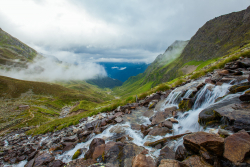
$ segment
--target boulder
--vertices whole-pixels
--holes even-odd
[[[154,147],[159,144],[164,145],[166,145],[169,141],[174,140],[176,140],[184,136],[185,135],[190,134],[193,132],[188,132],[190,133],[181,134],[173,136],[165,137],[159,140],[152,142],[148,142],[148,141],[144,143],[144,146],[147,146]]]
[[[178,108],[174,106],[174,107],[167,108],[162,112],[158,112],[153,116],[152,120],[152,124],[155,125],[165,121],[165,119],[171,116],[172,116],[172,112],[176,110]]]
[[[214,165],[214,163],[213,156],[210,155],[207,151],[207,149],[206,151],[203,147],[199,152],[200,156],[207,162],[212,165]]]
[[[159,167],[184,167],[186,166],[181,165],[179,161],[172,159],[162,159],[160,163]]]
[[[116,167],[116,166],[119,167],[121,162],[122,162],[123,148],[124,146],[125,145],[120,143],[114,142],[111,141],[106,144],[105,151],[105,162],[108,163],[109,163]]]
[[[64,167],[65,164],[60,160],[55,160],[49,163],[49,167]]]
[[[155,163],[153,158],[149,156],[147,156],[143,154],[139,154],[135,156],[132,161],[132,167],[156,167],[156,163]]]
[[[150,118],[151,117],[154,115],[154,111],[152,110],[146,110],[143,114],[143,116]]]
[[[94,130],[94,125],[93,127],[92,123],[87,123],[86,125],[85,123],[85,128],[90,131],[93,130]]]
[[[222,76],[216,72],[216,73],[213,74],[211,80],[213,81],[211,82],[216,82],[222,79]]]
[[[204,132],[198,132],[184,136],[183,140],[185,141],[183,143],[186,149],[197,153],[201,150],[201,147],[205,148],[207,150],[213,154],[215,154],[219,156],[222,156],[224,148],[224,139],[214,134],[212,134]]]
[[[96,163],[96,161],[92,159],[88,159],[86,160],[83,158],[79,158],[81,159],[78,159],[71,161],[64,166],[67,167],[89,167],[91,165]]]
[[[204,125],[209,122],[212,121],[216,121],[220,122],[221,118],[221,115],[217,112],[215,112],[215,110],[231,104],[233,103],[231,102],[237,103],[241,103],[241,102],[237,96],[236,96],[232,98],[229,99],[231,100],[228,100],[220,101],[220,103],[216,103],[203,110],[199,113],[199,118],[198,122],[203,125]],[[225,95],[224,99],[226,97]]]
[[[78,139],[77,135],[73,135],[75,136],[65,137],[63,137],[62,140],[62,142],[74,142],[78,140]]]
[[[249,68],[250,66],[250,59],[249,58],[245,58],[245,59],[238,61],[240,67],[243,68]]]
[[[165,136],[166,134],[171,132],[171,130],[170,130],[166,127],[162,127],[154,126],[156,127],[152,127],[154,128],[150,130],[148,134],[149,135],[156,136],[160,135],[158,136]]]
[[[65,146],[64,147],[62,151],[63,151],[63,153],[72,149],[75,147],[76,143],[72,142],[64,142],[61,144]]]
[[[179,161],[182,161],[187,158],[188,154],[185,148],[181,145],[179,146],[178,147],[175,153],[175,159]]]
[[[160,150],[160,154],[158,158],[157,159],[157,165],[159,165],[162,159],[175,159],[175,152],[167,146],[165,146]]]
[[[36,159],[35,157],[34,166],[38,166],[47,165],[55,159],[56,158],[51,155],[47,153],[46,153],[39,155]]]
[[[250,93],[246,93],[248,94],[244,94],[239,97],[240,100],[243,101],[250,101]]]
[[[92,157],[93,159],[97,159],[99,156],[103,155],[105,151],[105,147],[106,145],[105,144],[101,144],[101,145],[96,146],[93,153]]]
[[[149,130],[150,126],[141,125],[140,128],[141,131],[144,136],[148,135],[148,133],[149,133],[151,129],[150,128]]]
[[[160,95],[156,93],[157,94],[155,94],[151,96],[146,99],[145,100],[143,104],[144,105],[146,105],[153,100],[160,100],[161,98],[161,96]]]
[[[166,127],[170,129],[174,128],[173,127],[173,123],[170,121],[167,120],[159,124],[160,127]]]
[[[132,144],[126,144],[123,148],[121,159],[122,161],[121,166],[127,167],[131,167],[132,165],[132,161],[134,157],[135,156],[141,153],[144,149],[144,148],[131,143]]]
[[[225,147],[224,154],[223,156],[227,159],[234,163],[243,162],[247,154],[248,155],[250,151],[250,136],[247,132],[243,131],[240,131],[230,136],[225,139]]]
[[[236,69],[240,67],[239,62],[229,62],[231,63],[226,63],[224,67],[226,69]]]
[[[99,138],[94,138],[91,143],[89,147],[89,149],[85,155],[84,159],[85,157],[85,159],[89,159],[93,158],[93,154],[95,150],[96,147],[100,145],[105,144],[105,141],[103,139]]]
[[[29,161],[35,157],[37,155],[38,151],[35,151],[30,154],[29,155],[27,159]]]
[[[235,85],[229,88],[229,91],[232,93],[242,92],[250,88],[250,83],[248,82],[244,83],[243,83],[236,85]]]
[[[169,118],[171,119],[167,119],[173,123],[177,123],[179,122],[175,119],[173,118]]]
[[[122,126],[118,124],[118,125],[112,127],[109,131],[111,133],[117,133],[118,134],[125,133],[125,128]]]
[[[107,124],[107,119],[105,118],[101,120],[101,126],[106,126]]]
[[[209,164],[203,160],[200,156],[194,155],[189,157],[185,160],[181,162],[188,167],[211,167],[213,166]]]
[[[33,167],[35,160],[36,159],[31,159],[33,160],[28,161],[26,165],[24,166],[27,167]]]
[[[227,70],[220,70],[222,71],[218,71],[218,74],[223,76],[224,75],[228,75],[229,73],[229,71]]]
[[[119,117],[123,115],[123,112],[118,112],[113,116],[118,117]]]
[[[231,135],[229,131],[223,129],[219,129],[218,132],[218,133],[221,137],[225,138]]]
[[[248,131],[249,129],[250,131],[250,120],[248,119],[250,116],[250,104],[248,103],[239,103],[237,104],[231,104],[224,106],[220,108],[214,109],[215,114],[220,116],[221,117],[227,118],[227,120],[229,123],[229,124],[233,125],[233,127],[234,131],[238,131],[244,129]]]
[[[123,120],[121,117],[117,117],[116,119],[115,117],[115,121],[118,123],[122,122]]]

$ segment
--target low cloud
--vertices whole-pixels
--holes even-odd
[[[128,67],[122,67],[118,70],[124,70]]]
[[[176,40],[188,40],[194,35],[197,30],[209,20],[221,15],[245,9],[249,6],[249,0],[240,0],[240,2],[235,0],[211,0],[207,1],[197,0],[182,1],[170,0],[161,1],[141,0],[136,1],[130,0],[125,1],[109,0],[102,1],[80,0],[15,0],[2,0],[0,3],[0,18],[1,28],[15,37],[27,44],[33,46],[40,47],[47,52],[55,52],[59,53],[68,52],[69,59],[73,53],[85,60],[91,58],[94,62],[145,62],[150,63],[171,44]],[[61,59],[65,55],[59,55]]]
[[[124,70],[128,67],[119,67],[121,68],[114,66],[116,67],[112,67],[110,68],[120,70]]]
[[[92,62],[82,62],[73,64],[59,61],[55,61],[58,59],[51,57],[46,57],[42,58],[36,58],[33,63],[31,63],[27,64],[28,68],[23,69],[17,68],[12,68],[0,70],[0,75],[7,76],[13,78],[32,81],[51,81],[49,82],[57,81],[78,80],[83,80],[92,79],[98,76],[102,76],[103,77],[107,76],[107,74],[103,66],[100,65]]]

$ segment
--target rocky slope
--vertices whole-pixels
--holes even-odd
[[[226,64],[224,69],[217,69],[203,77],[195,80],[189,80],[177,87],[167,91],[155,93],[142,100],[137,103],[127,104],[107,113],[101,113],[92,117],[82,118],[78,125],[72,126],[58,131],[36,136],[28,136],[24,133],[27,129],[24,128],[9,134],[5,136],[1,137],[1,148],[0,157],[4,164],[12,164],[19,163],[19,165],[28,167],[37,166],[71,166],[90,166],[94,167],[99,166],[117,166],[151,167],[158,166],[162,167],[169,166],[183,166],[188,167],[195,166],[199,167],[222,166],[249,166],[250,136],[248,133],[249,127],[250,110],[249,103],[250,97],[249,93],[250,85],[250,58],[240,58],[239,60]]]

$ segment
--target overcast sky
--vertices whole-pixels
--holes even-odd
[[[121,1],[115,0],[0,0],[0,27],[4,30],[37,50],[45,54],[53,55],[62,60],[69,60],[73,61],[80,58],[87,61],[116,62],[145,62],[149,63],[153,61],[157,55],[164,52],[170,44],[177,40],[189,40],[205,22],[218,16],[229,13],[246,9],[250,4],[250,0],[145,0],[125,0]]]

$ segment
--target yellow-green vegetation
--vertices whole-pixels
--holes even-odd
[[[119,106],[122,106],[128,104],[126,103],[131,103],[135,102],[135,97],[128,97],[127,99],[123,100],[118,99],[108,102],[97,104],[96,103],[95,109],[93,106],[87,111],[79,113],[79,114],[63,118],[55,119],[40,126],[30,130],[26,132],[29,135],[33,134],[31,135],[43,134],[45,133],[63,129],[64,128],[69,126],[78,124],[80,119],[91,116],[96,115],[99,113],[104,112],[110,111],[115,109]],[[78,106],[76,107],[80,108],[82,107]],[[84,109],[84,104],[83,107]]]
[[[93,102],[88,102],[90,101],[82,100],[84,101],[80,101],[79,105],[78,105],[75,107],[74,108],[71,112],[75,112],[79,110],[89,110],[94,109],[97,105],[97,103]]]
[[[73,89],[69,88],[56,84],[38,82],[24,81],[2,76],[0,76],[0,95],[1,99],[0,108],[0,131],[6,129],[14,129],[23,127],[28,126],[40,126],[54,121],[56,124],[61,121],[59,118],[60,114],[62,108],[66,106],[74,106],[80,100],[81,107],[88,111],[86,116],[97,114],[98,112],[93,113],[92,106],[96,106],[101,105],[106,101],[113,99],[114,97],[110,95],[106,91],[99,89],[95,86],[85,85],[83,81],[77,84],[83,89],[81,90]],[[66,118],[58,129],[68,126],[71,123],[67,123]],[[18,107],[24,105],[29,105],[30,109],[22,109]],[[67,83],[67,86],[70,87],[72,83]],[[74,123],[75,118],[71,119]],[[87,86],[87,89],[83,88]],[[60,121],[55,121],[58,119]]]
[[[78,149],[74,154],[72,157],[72,160],[77,159],[82,153],[81,149]]]
[[[205,66],[201,69],[199,71],[195,71],[190,74],[189,74],[182,76],[176,78],[171,81],[163,83],[162,84],[166,86],[166,90],[171,89],[169,88],[175,87],[181,84],[187,80],[188,78],[192,79],[196,79],[205,75],[209,72],[211,72],[215,69],[219,69],[224,67],[226,63],[228,63],[236,60],[240,58],[241,57],[246,57],[250,58],[250,44],[246,45],[244,46],[246,47],[237,50],[232,53],[222,57],[214,59],[203,64],[207,64],[208,62],[212,63]],[[142,93],[137,96],[141,99],[142,99],[149,95],[158,91],[157,88],[158,86],[154,87],[149,90]],[[164,90],[163,88],[162,92]],[[133,93],[129,94],[132,95],[132,94]]]

